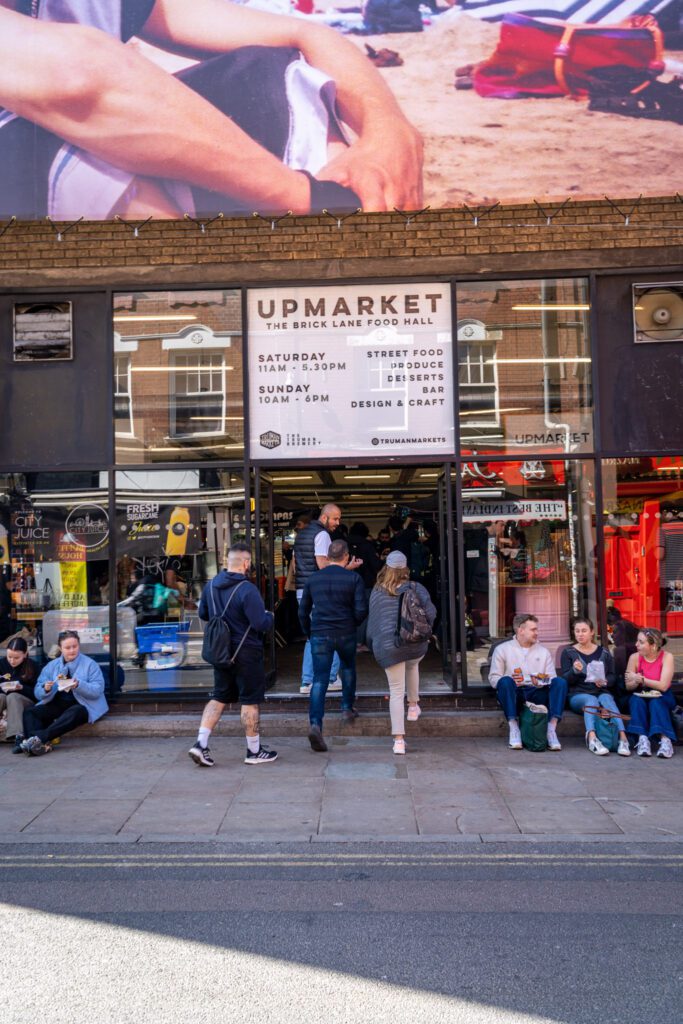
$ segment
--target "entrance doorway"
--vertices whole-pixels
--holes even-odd
[[[456,689],[457,643],[459,615],[456,597],[455,537],[450,465],[391,465],[384,466],[255,468],[254,515],[259,527],[256,536],[256,564],[267,606],[275,613],[275,625],[267,653],[271,694],[290,696],[299,695],[304,642],[298,620],[298,608],[293,581],[286,583],[297,529],[307,515],[315,519],[325,504],[335,502],[342,511],[340,533],[353,549],[354,539],[367,533],[376,554],[373,571],[364,574],[365,585],[370,587],[399,531],[406,530],[402,542],[409,541],[411,577],[426,586],[437,609],[435,637],[421,666],[421,692],[444,695]],[[358,635],[357,690],[360,695],[386,695],[386,677],[368,649],[361,629]]]

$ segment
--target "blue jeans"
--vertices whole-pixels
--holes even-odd
[[[561,720],[566,700],[568,685],[564,678],[558,677],[551,680],[549,686],[539,687],[528,686],[518,687],[511,676],[503,676],[498,681],[496,688],[496,696],[508,721],[518,718],[522,704],[528,701],[545,705],[549,710],[549,719],[556,718]]]
[[[311,723],[322,727],[325,700],[333,658],[336,654],[340,662],[340,673],[342,684],[342,710],[352,710],[356,692],[356,632],[344,636],[312,635],[310,641],[313,665],[313,683],[310,696],[309,717]]]
[[[597,694],[577,693],[571,695],[569,699],[569,706],[571,710],[579,714],[583,713],[585,729],[587,733],[595,730],[596,713],[583,710],[587,706],[600,706],[619,714],[619,710],[614,698],[609,692]],[[621,718],[614,719],[620,732],[625,731],[625,724]]]
[[[644,698],[632,693],[629,702],[631,719],[625,728],[627,732],[638,736],[643,735],[651,737],[658,735],[668,736],[675,743],[677,737],[671,721],[671,710],[677,705],[674,696],[669,689],[657,698]]]
[[[310,640],[306,640],[304,651],[302,669],[302,685],[308,685],[313,683],[314,675],[313,657],[312,657]],[[339,674],[340,666],[339,655],[335,652],[331,665],[329,683],[334,682]],[[300,603],[300,598],[297,596],[297,602]]]

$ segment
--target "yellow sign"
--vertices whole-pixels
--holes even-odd
[[[87,608],[87,570],[85,562],[60,562],[60,570],[62,595],[61,608]]]

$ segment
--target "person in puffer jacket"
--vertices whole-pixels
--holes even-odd
[[[427,652],[428,640],[397,645],[397,630],[399,606],[403,594],[410,586],[415,588],[432,626],[436,616],[436,610],[425,587],[409,580],[410,573],[405,554],[399,551],[392,551],[387,557],[385,566],[380,572],[370,598],[367,631],[367,641],[377,662],[386,672],[390,693],[390,712],[394,754],[405,754],[404,703],[407,689],[408,703],[407,721],[417,721],[420,715],[419,696],[419,663]]]

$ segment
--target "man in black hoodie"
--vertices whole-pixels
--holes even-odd
[[[208,747],[209,736],[219,721],[226,704],[239,701],[241,705],[241,721],[245,728],[247,747],[245,764],[261,764],[273,761],[277,758],[277,753],[261,746],[259,731],[259,706],[265,698],[265,678],[262,634],[270,630],[273,624],[273,614],[266,610],[259,590],[247,579],[251,564],[251,551],[248,545],[236,542],[229,550],[227,570],[223,570],[204,588],[198,610],[199,618],[206,622],[214,614],[223,616],[230,630],[233,651],[238,651],[233,663],[228,667],[214,667],[214,690],[202,716],[197,741],[188,753],[197,765],[210,767],[215,764]]]

